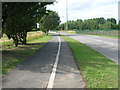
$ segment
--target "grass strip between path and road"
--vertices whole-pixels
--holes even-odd
[[[35,36],[28,37],[27,40],[29,42],[26,42],[30,44],[26,45],[20,45],[17,47],[11,46],[11,47],[9,46],[10,48],[5,48],[8,47],[8,46],[5,47],[3,47],[2,55],[3,57],[2,62],[3,60],[2,65],[2,73],[3,75],[9,72],[10,71],[26,59],[34,54],[37,50],[45,45],[48,41],[52,39],[52,36],[50,35],[46,36],[42,35],[33,35]]]
[[[67,42],[73,53],[77,63],[84,80],[85,80],[86,84],[86,88],[118,88],[118,65],[114,62],[108,58],[98,52],[94,50],[88,46],[84,44],[83,44],[78,41],[74,39],[69,37],[63,36]]]

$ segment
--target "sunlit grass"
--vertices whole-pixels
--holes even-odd
[[[98,35],[92,35],[90,36],[95,36],[106,37],[111,38],[120,39],[120,36],[110,36]]]
[[[68,34],[76,34],[76,31],[70,30],[69,29]],[[68,32],[66,30],[62,30],[59,32],[63,33],[61,32],[65,33]]]

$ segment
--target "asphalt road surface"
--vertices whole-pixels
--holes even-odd
[[[105,56],[109,58],[113,61],[117,63],[118,64],[119,63],[120,64],[119,58],[120,60],[120,54],[119,56],[120,52],[120,49],[119,51],[120,46],[118,44],[120,43],[119,40],[120,39],[116,39],[104,37],[94,36],[88,35],[74,34],[68,34],[68,36],[73,38],[81,42],[82,43],[83,43],[91,47],[99,52]],[[66,35],[66,33],[61,33],[62,35]]]
[[[50,88],[48,87],[55,88],[83,88],[85,87],[85,83],[82,79],[82,76],[81,76],[76,64],[74,60],[74,59],[73,55],[64,39],[61,37],[53,36],[53,39],[49,42],[42,48],[32,56],[26,60],[18,67],[10,72],[10,73],[3,77],[2,83],[3,88]]]

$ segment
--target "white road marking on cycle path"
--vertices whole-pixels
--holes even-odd
[[[48,84],[47,88],[53,88],[53,86],[55,78],[57,68],[58,64],[58,62],[60,54],[61,44],[61,40],[59,36],[57,36],[59,40],[58,52],[57,53],[54,65],[52,71]]]

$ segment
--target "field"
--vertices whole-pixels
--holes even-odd
[[[81,34],[94,35],[104,37],[115,38],[120,39],[120,35],[118,34],[120,34],[120,30],[80,30],[76,31],[77,34]]]
[[[76,31],[69,30],[68,33],[68,34],[76,34]],[[68,31],[64,30],[59,31],[62,33],[63,31],[63,33],[67,33],[67,32]]]

